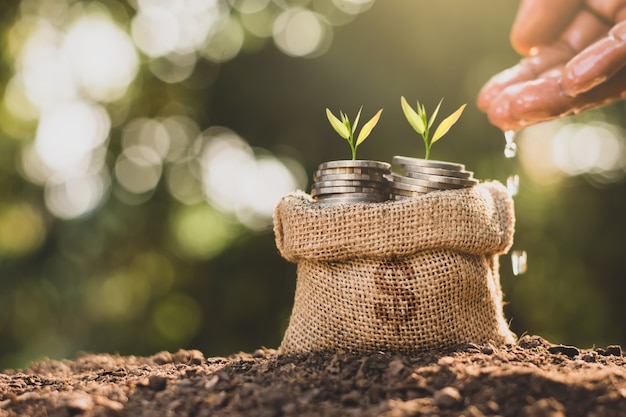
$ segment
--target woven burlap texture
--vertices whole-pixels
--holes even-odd
[[[274,229],[277,247],[284,258],[298,264],[296,290],[292,314],[280,348],[283,354],[327,350],[375,351],[384,350],[411,351],[448,347],[463,343],[492,343],[499,345],[515,342],[503,315],[498,256],[507,252],[512,245],[515,219],[512,200],[503,185],[496,181],[482,183],[472,188],[429,193],[412,199],[380,203],[329,205],[313,203],[308,193],[296,192],[282,198],[274,213]]]

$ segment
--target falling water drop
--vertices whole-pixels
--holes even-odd
[[[504,152],[505,157],[508,158],[514,158],[517,154],[517,146],[514,141],[515,133],[515,131],[511,130],[506,130],[508,131],[504,131],[504,133],[506,144]]]
[[[527,269],[527,253],[523,250],[515,250],[511,252],[511,258],[513,274],[517,276],[525,273]],[[511,130],[506,130],[504,133],[506,143],[504,151],[505,158],[515,158],[517,154],[517,146],[514,140],[515,138],[515,131]],[[517,195],[519,188],[519,176],[514,174],[509,176],[507,179],[507,193],[512,197]]]
[[[526,251],[522,250],[516,250],[511,252],[511,257],[513,274],[516,276],[523,274],[527,271],[527,255]]]
[[[509,195],[509,196],[513,197],[513,196],[517,195],[519,187],[519,176],[517,175],[510,175],[507,179],[507,191]]]
[[[508,131],[504,131],[504,133],[505,139],[507,144],[515,142],[514,141],[515,131],[511,130],[506,130]]]
[[[514,158],[517,154],[517,145],[514,143],[507,143],[505,147],[504,154],[506,158]]]

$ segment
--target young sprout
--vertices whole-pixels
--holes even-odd
[[[340,111],[341,120],[332,114],[332,113],[327,107],[326,114],[331,125],[338,134],[343,138],[347,140],[351,148],[352,154],[352,160],[356,160],[356,152],[357,148],[369,135],[379,120],[383,109],[380,109],[362,128],[355,141],[354,136],[360,118],[362,107],[361,107],[352,124],[346,114]]]
[[[417,112],[408,104],[402,95],[401,100],[401,104],[403,112],[411,126],[422,136],[426,148],[425,159],[429,159],[431,147],[438,140],[447,133],[450,128],[458,121],[466,105],[465,103],[452,114],[443,120],[439,125],[430,139],[430,130],[442,104],[443,98],[442,98],[429,120],[424,105],[417,101]]]

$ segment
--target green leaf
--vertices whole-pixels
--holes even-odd
[[[344,126],[347,128],[348,132],[350,132],[350,138],[352,137],[352,130],[351,126],[350,121],[347,114],[341,111],[340,112],[341,116],[341,120]],[[349,140],[351,140],[349,138],[345,138]]]
[[[410,125],[414,128],[414,130],[420,134],[423,134],[425,130],[425,126],[421,117],[408,103],[402,95],[401,100],[401,104],[403,112]],[[419,111],[420,108],[419,102],[417,107]]]
[[[360,132],[357,138],[356,142],[356,146],[363,142],[369,135],[378,122],[381,115],[383,109],[380,109],[363,127]]]
[[[361,106],[352,126],[352,130],[351,128],[353,135],[356,130],[361,114],[362,109],[363,107]]]
[[[441,105],[443,100],[443,98],[442,98],[439,103],[430,119],[428,123],[428,127],[430,128],[434,122],[437,116]]]
[[[347,140],[350,138],[350,132],[349,128],[336,117],[332,113],[327,107],[326,114],[329,121],[334,130],[343,138]],[[344,114],[341,112],[342,120],[343,118],[345,122]]]
[[[440,125],[437,128],[435,132],[431,141],[431,144],[435,142],[448,132],[449,129],[457,122],[467,104],[464,104],[452,114],[442,121]]]
[[[427,116],[425,106],[417,100],[417,110],[418,114],[420,117],[420,123],[422,127],[422,131],[421,133],[423,136],[426,132],[427,126]]]

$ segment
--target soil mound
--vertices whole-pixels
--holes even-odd
[[[6,370],[0,374],[0,416],[314,416],[460,416],[473,417],[492,416],[561,417],[566,416],[605,417],[626,415],[626,364],[620,346],[584,350],[571,346],[553,345],[536,336],[524,336],[515,344],[500,347],[468,344],[445,350],[408,354],[385,352],[362,354],[348,352],[283,355],[268,349],[222,357],[205,358],[200,351],[161,352],[150,357],[143,357],[84,354],[71,361],[49,361],[37,363],[25,370]]]

